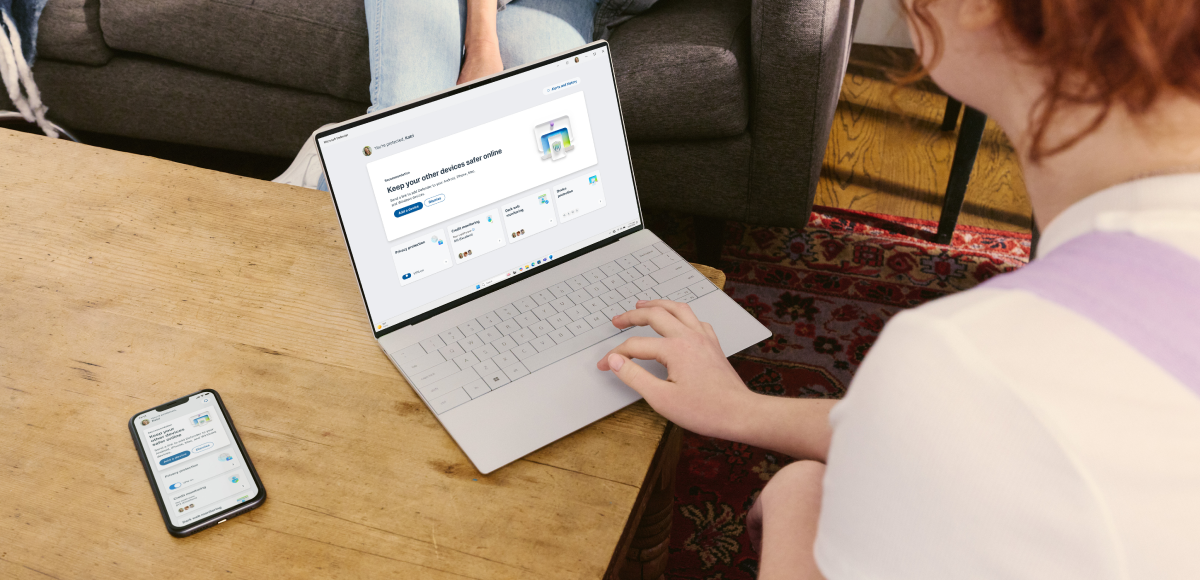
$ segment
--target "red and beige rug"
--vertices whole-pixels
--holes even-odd
[[[732,363],[749,386],[760,393],[790,397],[842,397],[853,374],[888,319],[901,310],[974,286],[997,274],[1016,269],[1029,260],[1030,235],[960,226],[950,247],[931,242],[937,223],[828,208],[816,208],[805,231],[730,222],[724,235],[723,255],[727,293],[775,333],[771,338],[734,356]],[[745,533],[744,517],[768,479],[792,458],[745,445],[686,433],[676,483],[676,508],[671,539],[668,578],[707,580],[753,579],[757,576],[758,558]],[[665,213],[648,213],[647,224],[685,257],[695,260],[691,218]]]

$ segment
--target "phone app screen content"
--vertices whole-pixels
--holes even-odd
[[[254,498],[259,492],[214,396],[210,393],[200,393],[189,398],[187,402],[160,412],[152,410],[135,417],[135,424],[157,485],[173,525],[181,527]]]

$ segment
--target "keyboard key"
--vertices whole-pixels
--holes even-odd
[[[664,282],[684,273],[688,270],[692,270],[691,266],[685,262],[680,261],[667,266],[650,275],[656,282],[660,283]]]
[[[456,329],[451,329],[441,333],[438,336],[447,344],[461,340],[465,336],[462,332],[455,328]]]
[[[524,344],[531,340],[537,336],[533,331],[528,328],[524,328],[508,336],[518,344]]]
[[[509,383],[510,381],[507,376],[503,371],[499,369],[483,377],[483,382],[491,389],[496,389]]]
[[[614,317],[627,311],[628,310],[623,308],[619,305],[615,304],[607,307],[601,311],[605,317],[606,316],[610,320]]]
[[[561,297],[566,295],[575,290],[564,282],[563,282],[550,287],[549,290],[555,297]]]
[[[538,350],[531,343],[527,343],[518,346],[509,352],[519,360],[523,360],[537,354]]]
[[[704,276],[694,269],[689,269],[690,271],[657,285],[652,289],[661,295],[666,296],[678,290],[706,280]]]
[[[647,290],[657,284],[657,283],[652,277],[648,276],[644,276],[634,281],[634,284],[637,285],[640,290]]]
[[[556,299],[549,304],[553,305],[557,312],[563,312],[568,309],[574,306],[575,304],[571,299],[564,295],[564,296]]]
[[[616,291],[612,291],[605,293],[598,297],[606,303],[604,304],[610,305],[614,304],[618,302],[624,298],[622,294]]]
[[[398,362],[406,361],[424,357],[428,354],[420,343],[417,343],[410,346],[390,354]]]
[[[485,329],[489,328],[500,322],[500,318],[494,314],[489,312],[477,318],[476,320],[484,330]]]
[[[683,288],[671,294],[667,295],[667,299],[683,303],[690,302],[696,298],[692,292],[686,288]]]
[[[502,334],[506,336],[515,332],[521,328],[521,325],[514,319],[509,319],[497,324],[494,328]]]
[[[641,289],[636,285],[631,283],[623,286],[617,289],[626,299],[638,293]]]
[[[466,352],[471,351],[483,345],[485,343],[479,339],[478,336],[473,334],[459,341],[459,346]]]
[[[506,368],[519,361],[517,356],[510,352],[503,352],[492,359],[492,362],[500,369]]]
[[[539,321],[541,319],[532,311],[525,312],[512,319],[523,327],[527,327]]]
[[[659,269],[656,265],[651,262],[646,262],[639,265],[636,269],[644,275],[648,275],[653,272]]]
[[[481,361],[479,359],[472,351],[461,355],[453,359],[460,369],[468,369]]]
[[[554,326],[548,321],[540,321],[526,328],[531,331],[538,337],[540,337],[554,330]]]
[[[570,330],[573,335],[577,335],[591,329],[591,326],[587,320],[582,319],[576,320],[568,324],[566,328]]]
[[[619,306],[626,311],[630,311],[636,309],[637,298],[629,297],[619,302],[618,305]]]
[[[594,284],[598,282],[607,276],[604,272],[599,269],[594,269],[584,273],[583,276],[589,284]]]
[[[471,396],[472,400],[490,392],[491,390],[487,384],[483,379],[479,379],[471,383],[462,388]]]
[[[417,358],[412,358],[404,361],[400,361],[401,368],[409,375],[425,371],[443,363],[447,359],[436,351]]]
[[[438,381],[461,371],[457,364],[452,361],[446,361],[436,365],[422,369],[424,370],[410,372],[406,371],[406,375],[412,384],[419,389],[432,384]]]
[[[579,304],[590,299],[594,296],[584,288],[582,288],[579,290],[574,292],[567,295],[567,298],[571,299],[572,303]]]
[[[659,241],[652,246],[657,249],[663,253],[668,253],[674,251],[664,242]]]
[[[532,345],[539,353],[554,346],[557,344],[549,334],[536,338],[528,344]]]
[[[478,374],[473,370],[468,368],[460,371],[426,386],[419,388],[420,392],[425,396],[427,400],[432,400],[479,379]]]
[[[573,290],[579,290],[590,284],[581,274],[580,276],[575,276],[565,281]]]
[[[464,390],[460,388],[441,397],[430,401],[430,405],[436,414],[442,414],[470,400],[470,396]]]
[[[586,286],[585,290],[593,297],[596,297],[610,290],[606,286],[599,282]]]
[[[583,319],[585,321],[593,328],[600,325],[605,324],[611,325],[611,318],[604,315],[604,312],[596,312],[590,314]]]
[[[485,329],[476,335],[481,342],[486,345],[502,337],[503,333],[494,327],[490,327]]]
[[[701,297],[718,289],[710,281],[706,280],[705,281],[699,282],[688,287],[688,289],[697,297]]]
[[[639,293],[634,297],[639,300],[656,300],[661,297],[655,291],[651,289]]]
[[[539,305],[543,305],[549,302],[555,298],[553,294],[547,290],[542,290],[531,294],[531,298]]]
[[[457,343],[451,343],[438,351],[447,361],[465,353],[466,351]]]
[[[597,312],[601,310],[608,305],[602,299],[598,298],[594,298],[588,301],[583,304],[590,312]]]
[[[490,344],[499,352],[503,352],[509,350],[518,344],[516,340],[510,336],[506,336],[499,339]]]
[[[622,279],[626,282],[632,282],[639,278],[643,275],[635,269],[637,268],[629,268],[619,274]]]
[[[641,262],[632,255],[627,255],[616,259],[615,262],[623,269],[633,268]]]
[[[546,336],[552,337],[556,344],[564,342],[575,335],[565,326],[555,330]]]
[[[424,348],[427,353],[432,352],[444,346],[447,343],[438,336],[434,336],[421,341],[420,343]]]
[[[538,306],[538,303],[530,297],[525,297],[514,302],[513,304],[521,313],[527,312]]]
[[[529,371],[536,371],[604,340],[619,333],[619,329],[610,324],[602,324],[598,326],[558,344],[551,348],[523,360]]]
[[[662,253],[652,246],[649,246],[633,252],[632,255],[640,262],[646,262],[660,255]]]
[[[563,312],[567,315],[573,320],[577,320],[584,317],[590,313],[586,307],[582,305],[577,305]]]
[[[529,374],[529,372],[525,366],[521,363],[517,363],[503,370],[510,380],[514,381]]]
[[[651,262],[661,268],[664,268],[671,264],[682,260],[682,258],[673,252],[668,252],[652,259]]]
[[[599,268],[604,274],[607,277],[616,276],[618,273],[624,269],[614,261],[601,265]]]
[[[544,320],[559,312],[551,303],[548,302],[541,305],[532,311],[531,312],[537,315],[539,319]]]
[[[499,351],[491,344],[486,344],[470,352],[473,354],[481,361],[487,360],[499,354]]]
[[[485,360],[474,366],[473,369],[480,377],[485,377],[490,373],[498,372],[500,368],[495,360],[488,359],[490,360]]]
[[[572,319],[565,313],[558,313],[548,319],[545,321],[551,323],[554,327],[556,329],[563,327],[570,323]]]
[[[483,327],[473,320],[472,320],[458,326],[457,328],[465,335],[469,336],[477,333],[483,329]]]
[[[520,314],[520,311],[513,305],[506,305],[496,310],[495,313],[502,321],[506,321]]]
[[[616,276],[612,276],[602,281],[605,287],[609,290],[615,290],[621,286],[625,285],[627,282],[618,275]]]

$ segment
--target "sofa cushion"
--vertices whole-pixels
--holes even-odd
[[[50,0],[46,5],[39,20],[37,40],[38,57],[91,65],[104,65],[114,54],[106,45],[100,30],[99,17],[100,0]]]
[[[661,0],[652,9],[626,22],[612,32],[610,40],[623,112],[630,139],[638,141],[730,137],[743,133],[748,125],[749,109],[748,67],[749,61],[749,0]]]
[[[271,84],[301,89],[369,104],[368,86],[370,79],[364,6],[362,0],[101,0],[100,21],[106,43],[115,49],[155,56],[175,62]]]

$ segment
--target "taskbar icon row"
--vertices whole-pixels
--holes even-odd
[[[476,290],[489,286],[502,280],[506,279],[547,263],[553,259],[553,255],[547,255],[542,258],[534,260],[528,263],[524,263],[512,269],[490,279],[480,283],[475,286]]]

